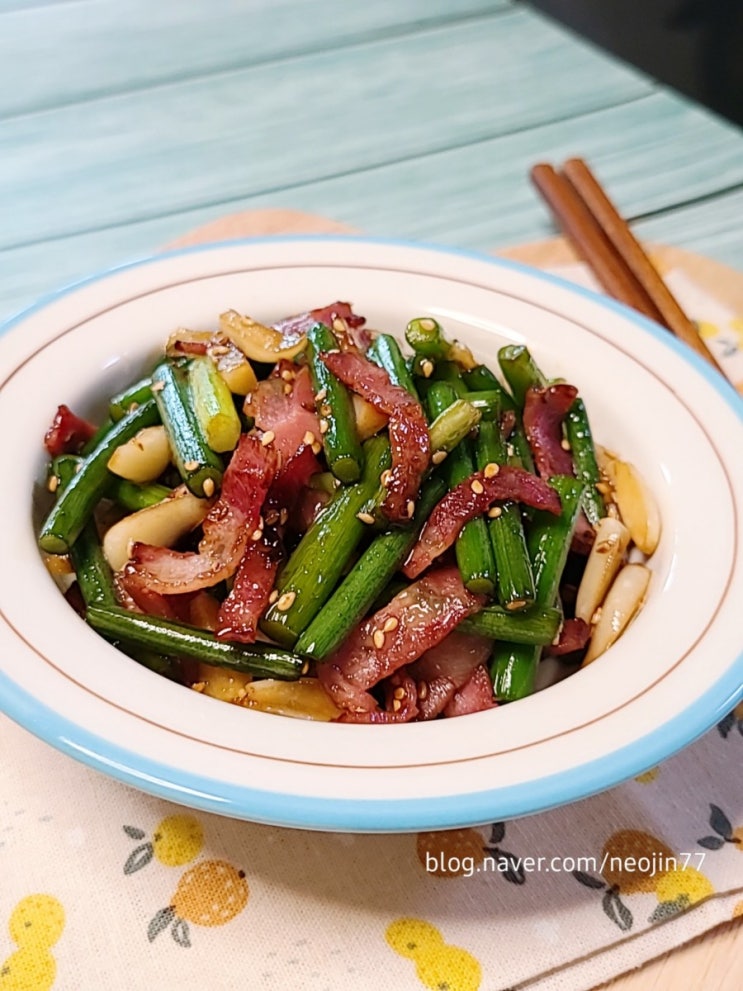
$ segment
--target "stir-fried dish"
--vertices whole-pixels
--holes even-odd
[[[651,574],[645,562],[658,545],[661,523],[653,498],[633,465],[594,444],[585,405],[575,385],[547,378],[524,346],[508,345],[497,353],[498,376],[427,316],[411,320],[405,331],[409,357],[390,334],[370,332],[348,303],[337,303],[267,326],[228,310],[213,331],[176,330],[148,376],[112,398],[104,423],[93,424],[60,405],[44,440],[51,459],[46,483],[53,501],[38,538],[48,567],[70,602],[93,628],[138,662],[189,688],[232,703],[300,717],[356,723],[397,723],[468,714],[515,701],[535,691],[541,659],[555,656],[566,673],[593,661],[621,635],[643,603]]]

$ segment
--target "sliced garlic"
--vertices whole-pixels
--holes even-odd
[[[588,557],[577,595],[575,613],[576,617],[590,624],[594,612],[602,602],[606,593],[622,563],[630,538],[629,530],[623,523],[610,517],[605,517],[598,522],[593,546]]]
[[[649,583],[651,572],[646,566],[638,564],[628,564],[618,573],[603,602],[599,619],[594,628],[583,665],[589,664],[608,649],[622,634],[643,603]]]
[[[171,462],[171,450],[165,427],[160,425],[143,428],[132,438],[115,449],[107,464],[109,470],[120,477],[136,483],[145,483],[158,478]]]
[[[289,716],[319,721],[329,721],[340,715],[340,711],[331,700],[318,680],[314,678],[304,678],[294,682],[281,681],[272,679],[263,679],[252,682],[247,688],[242,704],[268,712]]]

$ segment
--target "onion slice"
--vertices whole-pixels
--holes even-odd
[[[590,623],[596,609],[602,602],[614,578],[622,564],[630,538],[630,531],[620,520],[610,517],[606,517],[598,521],[594,543],[587,560],[583,576],[577,594],[575,613],[577,618]]]
[[[650,580],[651,571],[642,564],[627,564],[617,575],[603,603],[600,616],[595,626],[584,661],[583,666],[589,664],[608,649],[622,634],[643,603]]]

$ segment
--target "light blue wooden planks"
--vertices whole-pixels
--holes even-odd
[[[104,0],[24,7],[18,0],[7,0],[9,12],[2,14],[4,0],[0,0],[0,117],[155,84],[278,59],[315,50],[327,50],[395,32],[418,30],[425,25],[459,20],[508,8],[510,0],[378,0],[368,3],[349,0],[155,0]]]
[[[743,182],[742,138],[734,128],[723,127],[709,115],[668,94],[659,93],[616,109],[447,152],[354,175],[304,185],[275,194],[241,198],[226,206],[214,206],[0,252],[0,314],[27,304],[38,294],[85,274],[147,253],[192,228],[227,212],[262,207],[288,207],[330,216],[376,235],[421,239],[486,250],[544,238],[554,233],[549,214],[528,183],[527,168],[541,157],[558,162],[575,153],[587,157],[627,217],[665,210],[664,214],[638,223],[640,235],[697,250],[743,270],[743,226],[740,221],[743,192],[684,207],[684,200],[712,196],[716,189]],[[692,151],[703,146],[707,154],[701,158]]]
[[[577,43],[560,30],[522,10],[395,38],[118,96],[4,121],[0,141],[0,248],[217,204],[429,154],[453,146],[462,146],[639,97],[652,89],[644,77]]]

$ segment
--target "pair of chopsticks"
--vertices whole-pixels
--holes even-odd
[[[578,253],[591,268],[606,292],[667,328],[721,372],[719,365],[699,335],[694,324],[685,314],[639,243],[585,162],[577,158],[566,161],[559,173],[549,164],[535,164],[530,173],[533,183],[551,210],[558,224]]]

